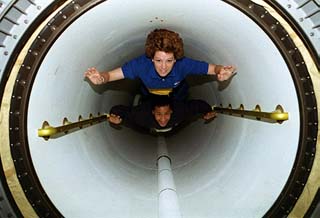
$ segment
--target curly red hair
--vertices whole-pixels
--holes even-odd
[[[145,45],[145,52],[147,57],[152,58],[154,57],[156,51],[171,52],[174,54],[175,59],[179,59],[183,57],[184,56],[183,41],[181,37],[180,37],[178,33],[165,29],[156,29],[154,30],[148,34],[147,39]]]

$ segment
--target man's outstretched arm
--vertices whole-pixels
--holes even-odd
[[[194,116],[202,113],[204,121],[205,120],[210,120],[216,117],[216,112],[213,111],[212,108],[206,101],[198,99],[195,99],[187,101],[187,107],[186,105],[187,110],[187,114],[189,114],[189,116]]]
[[[115,105],[117,106],[113,106],[110,111],[110,115],[108,119],[108,120],[110,123],[118,125],[122,123],[123,119],[124,120],[128,121],[130,116],[131,110],[131,108],[127,106],[121,105]]]

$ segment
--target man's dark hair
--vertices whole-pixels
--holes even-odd
[[[169,106],[172,110],[172,103],[173,105],[172,97],[170,97],[166,95],[151,95],[150,97],[152,109],[153,110],[154,110],[156,106],[157,107],[165,106],[169,105]]]

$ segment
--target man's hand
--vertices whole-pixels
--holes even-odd
[[[233,66],[223,66],[217,74],[217,80],[221,82],[227,80],[232,76],[236,73],[235,72],[236,68]]]
[[[107,73],[103,75],[95,68],[93,67],[91,68],[90,68],[85,72],[84,76],[89,79],[92,83],[96,85],[100,85],[105,83],[108,82],[109,78],[109,74]]]
[[[214,119],[216,116],[216,112],[212,111],[211,111],[207,113],[203,116],[204,121],[205,120],[208,121]]]
[[[123,121],[122,120],[120,116],[114,114],[110,114],[109,118],[108,119],[108,120],[110,123],[118,125],[119,124]]]

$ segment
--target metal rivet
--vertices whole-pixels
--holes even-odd
[[[76,10],[80,9],[80,7],[77,3],[76,5],[75,3],[74,8]]]

